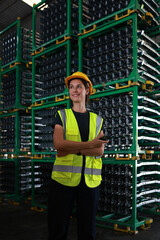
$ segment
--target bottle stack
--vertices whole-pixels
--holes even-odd
[[[159,36],[159,1],[153,0],[148,2],[141,0],[120,0],[117,5],[117,0],[98,1],[82,0],[78,1],[72,0],[47,0],[33,6],[33,31],[17,28],[20,34],[22,51],[14,52],[21,48],[15,47],[18,43],[14,31],[4,36],[2,57],[1,84],[1,108],[2,114],[0,118],[1,122],[1,142],[0,149],[3,155],[15,154],[20,156],[21,152],[32,153],[32,159],[27,162],[24,157],[21,162],[22,189],[25,191],[24,183],[27,183],[27,192],[32,188],[32,206],[46,208],[47,188],[56,152],[53,142],[54,117],[58,109],[71,107],[68,97],[68,92],[64,84],[65,77],[79,70],[87,74],[93,83],[94,93],[90,96],[91,100],[88,108],[103,117],[104,121],[103,125],[104,133],[109,137],[109,142],[106,146],[103,158],[102,181],[100,188],[99,215],[97,219],[100,223],[111,227],[122,226],[122,230],[136,233],[138,227],[147,224],[147,219],[139,216],[139,212],[158,210],[159,198],[159,182],[160,126],[159,117],[160,113],[159,96],[160,87]],[[7,112],[12,109],[25,109],[31,106],[31,116],[29,110],[20,115],[20,111]],[[32,168],[32,184],[30,178],[30,172]],[[29,66],[32,61],[32,73]],[[0,163],[1,169],[5,167]]]
[[[94,85],[95,94],[91,96],[91,103],[89,108],[103,117],[104,121],[103,125],[105,135],[109,137],[109,142],[105,147],[103,162],[102,179],[102,184],[100,188],[100,199],[99,206],[100,216],[96,219],[105,225],[113,223],[118,225],[131,227],[131,231],[136,232],[138,227],[136,220],[139,220],[139,213],[147,209],[157,209],[159,205],[159,192],[157,191],[156,184],[159,180],[159,172],[157,166],[159,166],[159,149],[160,143],[159,114],[159,97],[158,99],[160,78],[159,71],[159,46],[156,35],[151,34],[149,28],[158,29],[159,25],[159,3],[155,1],[145,2],[147,1],[121,1],[117,4],[115,0],[109,1],[91,1],[80,1],[81,14],[80,18],[79,53],[79,70],[87,74],[91,79]],[[121,222],[121,214],[127,217],[127,221]],[[144,167],[147,159],[151,160],[149,166]],[[153,184],[148,182],[154,178]],[[149,172],[149,167],[155,169]],[[144,188],[142,195],[139,192]],[[132,222],[132,227],[128,222]]]
[[[32,203],[33,207],[42,207],[41,200],[39,197],[39,193],[45,189],[49,179],[52,175],[47,173],[52,170],[52,166],[55,158],[56,150],[53,145],[53,139],[54,117],[58,110],[69,105],[68,95],[64,81],[65,77],[78,70],[78,48],[77,35],[79,31],[78,19],[78,5],[76,0],[68,1],[63,1],[65,0],[57,1],[53,0],[49,1],[47,0],[34,6],[33,8],[35,33],[33,31],[32,62],[32,150],[33,160],[32,158],[33,167],[39,166],[39,170],[44,173],[40,175],[38,185],[36,181],[36,173],[33,177],[33,190]],[[39,33],[39,42],[34,43],[34,39],[36,35],[36,28],[37,30],[40,24]],[[43,202],[43,207],[46,208],[47,202]],[[49,176],[43,179],[42,175]],[[33,172],[36,171],[34,168]]]
[[[32,103],[32,71],[31,67],[32,55],[31,57],[32,49],[32,31],[21,27],[20,19],[16,19],[18,20],[0,33],[1,41],[1,50],[2,48],[1,57],[0,82],[1,86],[0,91],[1,100],[0,109],[0,130],[1,134],[0,139],[0,152],[1,156],[0,158],[2,174],[1,176],[2,186],[1,194],[3,199],[9,199],[18,202],[22,199],[26,198],[28,194],[31,194],[31,176],[31,165],[30,161],[31,143],[31,114],[28,109]]]

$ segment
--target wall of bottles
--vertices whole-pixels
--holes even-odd
[[[1,39],[0,43],[1,45],[0,50],[1,48],[1,54],[0,54],[2,61],[2,66],[9,65],[7,64],[12,63],[15,61],[23,61],[27,62],[31,61],[32,55],[31,57],[32,49],[32,31],[28,29],[20,27],[20,29],[19,30],[14,27],[9,30],[10,31],[6,31],[0,35]],[[38,33],[36,33],[35,41],[37,42],[38,40]]]
[[[158,60],[157,60],[160,56],[159,51],[158,53],[159,45],[158,43],[157,43],[151,38],[146,34],[145,34],[144,30],[139,30],[138,33],[138,56],[138,71],[142,79],[153,81],[155,84],[159,84],[160,82],[159,75],[160,73],[159,68],[160,64]]]
[[[32,187],[33,194],[32,205],[35,206],[44,207],[46,208],[48,200],[48,189],[51,178],[50,178],[53,166],[53,161],[41,160],[41,162],[40,162],[37,160],[32,162],[33,174],[33,189]]]
[[[160,149],[160,130],[159,119],[160,113],[158,109],[160,107],[160,103],[148,97],[140,96],[138,96],[138,100],[139,104],[138,109],[138,123],[139,121],[138,130],[138,143],[142,150],[150,150],[159,151]]]
[[[18,159],[7,160],[9,159],[0,159],[0,196],[3,195],[6,197],[8,196],[16,201],[19,201],[21,197],[26,195],[31,194],[31,160],[27,158],[22,157]]]
[[[120,18],[122,13],[123,16],[125,12],[126,14],[127,8],[128,10],[132,9],[141,8],[144,12],[144,13],[148,12],[152,14],[154,18],[154,24],[158,25],[157,24],[156,18],[158,18],[159,14],[158,7],[159,9],[159,5],[160,4],[155,1],[150,1],[150,2],[142,0],[127,0],[125,1],[121,0],[117,2],[116,0],[103,1],[99,0],[100,1],[92,0],[81,0],[82,8],[82,23],[79,23],[86,26],[94,22],[99,20],[99,21],[103,18],[111,16],[109,15],[116,16],[114,15],[118,13],[118,17]],[[104,23],[104,19],[100,22]]]
[[[117,213],[126,215],[130,215],[132,210],[132,165],[124,164],[104,164],[102,170],[102,183],[100,189],[100,193],[98,210],[101,211],[111,213]]]
[[[42,106],[38,108],[37,107],[33,108],[32,109],[32,129],[34,129],[34,131],[32,131],[32,153],[35,154],[50,154],[55,152],[57,150],[54,148],[53,141],[54,121],[54,117],[56,116],[57,111],[61,109],[66,107],[66,105],[59,104],[58,107],[56,103],[46,106]]]
[[[123,94],[112,95],[105,97],[100,98],[98,101],[93,99],[90,104],[90,108],[99,115],[103,117],[104,121],[103,126],[104,130],[104,134],[110,137],[109,143],[105,146],[105,151],[113,151],[113,153],[118,150],[126,150],[130,149],[133,143],[133,130],[134,132],[133,125],[133,97],[131,94],[125,93],[121,93]]]
[[[66,88],[64,81],[66,76],[70,74],[69,72],[74,72],[78,70],[78,56],[77,58],[78,52],[77,45],[75,45],[73,41],[67,40],[67,43],[65,44],[60,45],[48,53],[42,52],[44,53],[36,56],[35,55],[33,66],[32,64],[33,70],[33,77],[32,79],[34,83],[32,101],[33,99],[33,101],[42,99],[47,97],[48,99],[55,95],[59,94],[64,92]],[[70,48],[70,43],[71,45],[71,51]]]
[[[133,108],[137,107],[133,104],[133,93],[127,92],[128,93],[123,93],[115,95],[111,94],[111,95],[104,97],[99,98],[101,99],[93,99],[90,103],[90,109],[97,113],[99,115],[103,117],[104,121],[103,126],[105,135],[109,136],[110,140],[108,144],[105,147],[105,151],[115,151],[126,150],[126,152],[132,147],[133,143],[133,132],[137,130],[133,127]],[[137,108],[138,118],[138,142],[140,150],[152,150],[159,151],[160,135],[159,119],[160,112],[156,108],[160,108],[160,103],[152,98],[147,97],[140,95],[142,96],[138,96],[138,104]]]
[[[1,110],[4,110],[14,108],[19,108],[23,106],[26,107],[31,105],[32,101],[32,76],[31,69],[23,67],[24,68],[17,66],[13,68],[8,70],[1,74]]]
[[[104,17],[118,13],[119,17],[138,4],[142,11],[153,13],[152,27],[157,26],[158,22],[157,17],[159,5],[154,1],[147,2],[142,0],[120,1],[111,0],[107,1],[92,1],[88,0],[78,1],[50,0],[33,7],[34,17],[39,17],[33,22],[35,26],[32,39],[32,31],[21,27],[21,61],[32,62],[32,73],[27,67],[18,73],[13,69],[1,74],[1,110],[12,109],[18,97],[20,104],[27,107],[32,104],[32,114],[20,111],[9,115],[3,115],[0,119],[0,128],[1,136],[0,153],[5,154],[15,153],[19,155],[18,161],[0,161],[0,169],[1,193],[15,193],[16,189],[15,178],[19,175],[19,190],[21,194],[32,193],[32,205],[37,206],[46,206],[48,189],[54,158],[55,150],[53,142],[54,116],[58,109],[69,107],[69,99],[57,103],[55,98],[65,92],[64,78],[79,69],[82,63],[82,71],[90,77],[94,85],[117,82],[121,79],[131,80],[135,77],[141,83],[149,80],[154,83],[153,90],[159,90],[160,77],[159,66],[159,45],[143,29],[149,29],[143,22],[137,26],[137,20],[139,21],[141,16],[140,12],[127,17],[120,21],[116,21],[114,16],[111,23],[104,21],[105,27],[100,29],[100,20]],[[111,155],[114,164],[105,162],[102,171],[102,183],[100,189],[99,211],[127,215],[133,215],[133,207],[137,210],[154,203],[158,204],[159,184],[159,160],[143,162],[143,159],[137,161],[137,176],[133,171],[133,165],[126,160],[124,164],[116,162],[114,158],[117,151],[122,152],[128,156],[129,153],[137,153],[148,150],[159,151],[160,141],[159,103],[153,94],[145,96],[148,91],[136,86],[130,86],[129,90],[111,88],[100,88],[91,100],[89,108],[104,118],[103,126],[105,135],[111,136],[109,142],[105,147],[105,160]],[[17,31],[12,31],[1,36],[2,50],[2,66],[14,61],[17,57]],[[99,20],[98,29],[78,36],[79,42],[73,38],[87,25]],[[79,8],[78,4],[82,4],[82,23],[79,23],[78,14]],[[34,159],[22,157],[23,153],[32,153]],[[36,101],[44,100],[41,106],[36,106]],[[20,88],[17,98],[17,78]],[[36,52],[35,48],[46,47]],[[133,178],[136,183],[137,189],[133,184]],[[136,98],[133,89],[137,89]],[[38,160],[40,154],[44,159]],[[136,193],[136,204],[133,202]],[[10,182],[10,176],[15,181]],[[35,32],[39,27],[39,33]],[[32,58],[30,52],[34,52]],[[64,36],[70,38],[65,40]],[[137,119],[135,120],[135,111]]]
[[[22,152],[31,151],[31,118],[29,114],[16,112],[16,113],[11,114],[1,115],[0,120],[0,127],[1,137],[0,142],[1,140],[0,148],[0,152],[3,153],[13,153],[17,154],[22,151]]]
[[[77,35],[78,33],[79,28],[78,19],[78,2],[74,0],[69,1],[61,0],[60,1],[54,0],[49,0],[42,4],[41,5],[38,9],[36,7],[35,21],[36,25],[35,27],[36,29],[40,28],[40,31],[39,42],[37,42],[36,47],[43,45],[63,36],[69,36],[72,34]]]
[[[34,121],[35,120],[34,126],[35,130],[34,135],[34,146],[35,152],[54,152],[55,150],[54,146],[53,145],[53,134],[54,122],[53,117],[54,119],[55,114],[58,110],[57,106],[49,109],[44,109],[35,111]]]
[[[87,37],[82,37],[82,55],[79,60],[82,64],[82,70],[92,78],[94,85],[116,81],[121,79],[130,78],[136,75],[134,73],[136,70],[142,80],[149,80],[155,83],[155,84],[160,83],[159,76],[159,69],[158,69],[160,62],[156,59],[160,56],[158,50],[160,46],[141,29],[141,26],[137,33],[133,28],[133,24],[131,21],[130,26],[127,21],[123,26],[117,24],[113,30],[108,28],[106,32],[102,32],[97,36],[94,32]],[[137,49],[132,47],[135,43],[137,45]],[[133,36],[137,37],[136,43]],[[137,66],[134,64],[136,58]]]
[[[151,161],[140,159],[142,160],[138,162],[137,167],[137,208],[140,209],[144,209],[150,207],[155,207],[158,205],[159,205],[160,200],[159,195],[160,191],[159,187],[160,181],[159,182],[160,167],[160,163],[156,156],[156,154]]]
[[[91,77],[94,85],[104,82],[108,82],[116,80],[123,78],[128,78],[131,73],[133,69],[133,49],[132,30],[132,26],[127,26],[125,29],[114,32],[104,34],[97,37],[88,38],[83,45],[83,71]]]

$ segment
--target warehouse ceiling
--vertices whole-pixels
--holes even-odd
[[[21,0],[0,0],[0,31],[1,31],[5,28],[11,24],[16,21],[17,17],[20,17],[22,22],[26,19],[30,17],[30,22],[32,18],[32,7],[23,1]],[[38,2],[34,1],[33,2],[37,3]],[[30,0],[30,3],[33,1]]]

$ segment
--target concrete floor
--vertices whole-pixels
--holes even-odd
[[[47,240],[47,215],[45,212],[41,213],[31,211],[29,206],[25,205],[15,206],[4,202],[0,204],[0,239],[3,240]],[[96,240],[129,240],[127,239],[136,240],[160,240],[160,216],[147,216],[154,219],[153,223],[151,224],[151,228],[146,230],[140,230],[137,235],[131,235],[127,233],[117,232],[111,229],[97,227],[97,233]],[[76,219],[73,217],[71,220],[69,229],[68,240],[76,240]]]

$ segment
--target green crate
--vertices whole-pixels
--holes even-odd
[[[68,95],[67,91],[65,84],[65,77],[78,70],[78,64],[76,64],[78,57],[78,52],[77,43],[69,39],[64,42],[46,50],[34,56],[32,60],[32,103],[43,101],[43,103],[53,102],[57,101],[57,97],[63,98],[64,95]]]
[[[64,100],[64,101],[53,103],[32,108],[32,153],[33,155],[40,154],[46,154],[50,155],[54,154],[55,156],[56,152],[55,149],[53,145],[53,136],[54,120],[54,116],[56,112],[59,108],[63,108],[67,106],[68,109],[69,104],[69,100]]]
[[[160,80],[159,79],[159,54],[157,50],[159,46],[155,41],[147,36],[143,30],[143,26],[138,22],[138,18],[137,13],[132,14],[132,15],[93,31],[85,34],[79,37],[79,70],[84,72],[90,77],[95,89],[107,89],[110,91],[131,86],[135,84],[135,82],[146,85],[148,79],[154,86],[156,90],[156,84],[159,84]],[[152,46],[154,56],[151,61],[149,54],[145,56],[146,61],[142,60],[140,54],[146,54],[150,49],[145,50],[146,43]],[[154,66],[153,74],[151,70],[150,72],[150,60],[152,66]],[[120,36],[126,36],[124,39]],[[139,48],[143,49],[140,52]],[[145,67],[149,70],[144,70]]]
[[[150,21],[152,22],[152,26],[158,26],[159,24],[158,14],[159,12],[157,8],[159,7],[159,3],[155,3],[154,1],[150,1],[149,6],[148,3],[149,2],[138,0],[119,1],[117,5],[116,0],[111,2],[109,1],[102,3],[104,2],[98,1],[89,1],[91,0],[84,1],[80,0],[79,7],[79,32],[84,34],[86,33],[102,27],[126,17],[133,13],[133,12],[138,11],[141,16],[144,15],[145,20]],[[148,12],[152,14],[152,15],[147,16],[146,11],[148,14]]]
[[[106,136],[112,136],[109,142],[105,147],[105,151],[104,154],[108,157],[110,153],[115,155],[120,154],[122,157],[127,159],[130,154],[134,157],[147,151],[155,151],[158,155],[160,144],[160,121],[159,123],[160,115],[160,103],[152,97],[145,97],[145,92],[138,91],[138,86],[133,86],[133,87],[111,91],[100,91],[92,95],[91,94],[89,109],[90,109],[103,117],[104,121],[104,131]],[[127,157],[124,156],[128,153]]]
[[[76,36],[78,32],[78,2],[74,0],[68,0],[66,1],[62,0],[57,2],[53,0],[42,0],[41,2],[36,5],[33,6],[32,28],[33,30],[33,46],[32,48],[33,52],[40,51],[44,48],[48,48],[50,46],[56,45],[58,41],[59,42],[63,41],[69,37],[72,36],[76,37]],[[38,38],[36,41],[36,36],[38,36]]]
[[[7,154],[15,154],[13,155],[25,154],[31,151],[31,115],[25,112],[15,111],[15,112],[3,114],[4,115],[0,115],[1,128],[0,131],[0,153],[4,155]]]
[[[12,68],[3,71],[0,75],[0,83],[1,87],[0,88],[1,104],[0,108],[2,112],[3,111],[11,109],[21,109],[26,108],[32,104],[32,88],[31,90],[32,84],[32,80],[31,69],[25,67],[23,66],[17,65]]]
[[[0,195],[2,199],[4,199],[13,200],[15,204],[19,202],[28,198],[31,194],[31,164],[30,160],[26,158],[12,159],[2,159],[1,157],[0,161],[1,171],[1,175],[0,179],[1,183],[0,188]]]
[[[53,166],[54,161],[54,157],[52,158],[46,158],[39,160],[32,159],[32,209],[36,211],[44,211],[44,209],[47,209],[48,196],[48,192],[49,184],[51,180],[51,174]]]
[[[115,158],[110,159],[105,158],[107,159],[103,159],[103,169],[107,166],[108,168],[112,167],[114,170],[112,178],[112,180],[116,179],[117,181],[118,177],[118,174],[116,177],[116,166],[128,166],[131,170],[131,174],[130,178],[131,182],[131,187],[129,184],[128,187],[130,186],[131,202],[131,206],[129,207],[128,208],[126,204],[126,210],[129,212],[119,213],[115,211],[114,212],[114,208],[119,209],[118,204],[119,202],[118,199],[123,196],[118,195],[116,200],[118,202],[113,205],[114,207],[112,211],[113,212],[108,212],[107,205],[106,203],[106,210],[100,212],[99,210],[97,217],[96,216],[97,221],[97,225],[103,227],[110,228],[115,230],[132,234],[134,234],[138,233],[138,229],[142,226],[145,226],[150,225],[148,224],[152,222],[152,219],[143,217],[138,213],[137,206],[137,165],[138,161],[136,160],[115,160]],[[102,184],[100,187],[100,193],[105,181],[105,173],[103,173]],[[122,195],[125,194],[125,187],[126,186],[122,186],[121,193]],[[128,185],[129,181],[129,180],[127,176],[125,177],[124,175],[123,180],[128,179],[126,182]],[[107,196],[107,191],[103,194],[105,194],[104,199],[108,198],[110,196]],[[124,201],[128,199],[128,193],[126,198],[123,195]],[[119,175],[123,175],[122,171]],[[124,192],[122,191],[123,187],[124,187]],[[112,190],[112,197],[113,195],[113,188]],[[106,187],[109,189],[109,186]]]
[[[10,68],[15,66],[18,64],[23,64],[23,65],[27,64],[31,61],[32,45],[32,39],[31,30],[25,29],[27,28],[22,28],[20,22],[20,18],[17,18],[17,20],[6,28],[0,32],[1,47],[1,51],[0,55],[2,62],[1,61],[1,66],[2,70]]]

